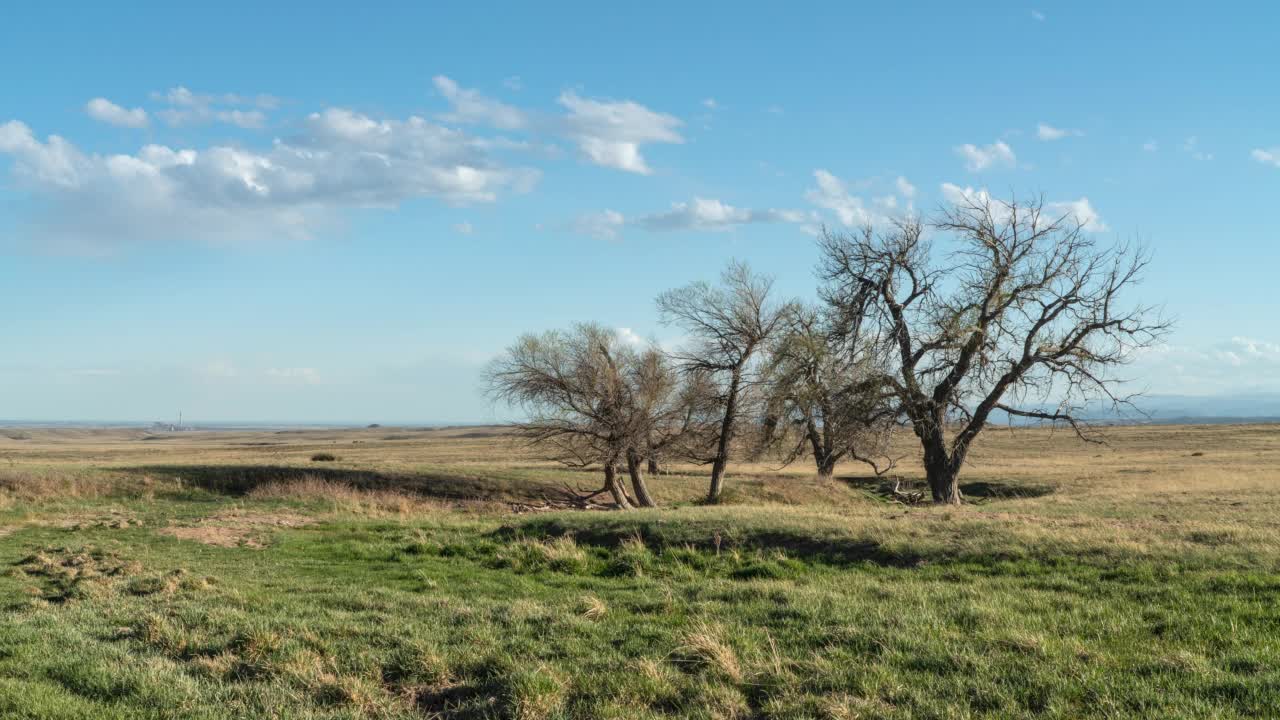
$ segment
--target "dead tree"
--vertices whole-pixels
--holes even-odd
[[[662,294],[657,300],[662,322],[679,326],[690,335],[692,343],[674,356],[684,371],[715,383],[720,419],[714,438],[714,449],[701,459],[712,466],[706,502],[713,504],[720,501],[723,489],[723,478],[730,456],[744,392],[756,380],[754,363],[765,342],[777,331],[790,309],[790,305],[774,303],[770,297],[773,280],[753,273],[746,264],[734,261],[723,271],[719,287],[700,281]]]
[[[856,235],[824,233],[819,274],[825,285],[821,294],[840,323],[882,343],[895,367],[883,377],[919,440],[934,503],[960,503],[958,477],[972,443],[995,413],[1070,427],[1084,440],[1099,440],[1086,415],[1103,404],[1111,411],[1136,410],[1117,371],[1137,349],[1157,344],[1171,326],[1152,307],[1122,305],[1124,292],[1138,282],[1150,256],[1139,248],[1100,244],[1076,215],[1049,216],[1043,202],[994,201],[983,193],[943,209],[929,226],[955,246],[946,256],[932,252],[923,220],[903,219],[881,233],[869,228]]]
[[[614,331],[592,324],[581,324],[570,330],[523,336],[488,367],[486,380],[490,396],[526,412],[528,419],[515,425],[518,435],[549,458],[576,467],[601,466],[604,476],[604,487],[585,496],[589,497],[608,492],[620,508],[657,506],[638,467],[644,437],[653,423],[650,416],[666,397],[662,379],[653,377],[663,366],[648,359],[653,350],[640,353],[621,342]],[[618,478],[619,467],[626,467],[632,481],[633,499]]]
[[[897,414],[897,402],[883,381],[885,370],[879,347],[834,327],[828,314],[817,308],[803,308],[794,311],[780,336],[771,345],[767,368],[765,415],[762,421],[764,448],[771,449],[780,445],[785,449],[784,462],[788,464],[807,454],[813,458],[819,478],[830,479],[838,462],[847,459],[863,462],[880,476],[897,464],[888,450]]]

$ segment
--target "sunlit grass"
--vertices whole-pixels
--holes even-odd
[[[749,464],[731,474],[728,507],[694,507],[703,482],[690,466],[652,483],[668,509],[627,513],[549,512],[512,515],[506,502],[526,504],[567,483],[589,485],[597,478],[512,455],[505,440],[386,430],[314,435],[245,434],[152,441],[111,435],[0,440],[0,718],[656,718],[1269,717],[1280,704],[1280,475],[1280,426],[1118,429],[1111,449],[1080,445],[1035,430],[990,436],[963,481],[974,484],[973,504],[958,508],[907,507],[887,502],[865,481],[824,486],[805,469]],[[342,459],[312,464],[309,456],[326,448]]]

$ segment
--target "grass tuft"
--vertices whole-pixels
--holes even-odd
[[[735,683],[741,682],[743,676],[737,655],[729,644],[724,640],[722,627],[699,620],[681,635],[681,644],[677,647],[673,657],[677,662],[691,667],[710,670]]]

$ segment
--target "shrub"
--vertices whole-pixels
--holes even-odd
[[[310,459],[314,462],[330,462],[335,461],[338,459],[334,454],[326,452],[319,452],[312,455]]]

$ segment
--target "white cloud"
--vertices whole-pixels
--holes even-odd
[[[1142,149],[1147,152],[1157,152],[1159,147],[1156,140],[1152,139],[1143,144]]]
[[[625,217],[617,211],[607,209],[599,212],[583,214],[574,222],[573,229],[577,233],[604,240],[612,240],[617,238],[626,221]]]
[[[616,331],[619,341],[625,345],[629,345],[635,347],[643,346],[647,344],[644,338],[629,327],[618,327]]]
[[[1139,352],[1135,362],[1135,377],[1150,378],[1160,391],[1195,394],[1211,394],[1251,390],[1280,391],[1280,343],[1264,341],[1245,336],[1235,336],[1227,340],[1208,345],[1193,346],[1164,344]]]
[[[1256,161],[1260,163],[1273,165],[1280,168],[1280,146],[1267,149],[1253,149],[1250,156]]]
[[[147,127],[149,121],[146,111],[142,108],[127,109],[104,98],[99,97],[91,100],[86,104],[86,112],[95,120],[120,127],[137,128]]]
[[[718,106],[717,101],[713,98],[707,98],[702,101],[702,105],[708,109],[715,110]]]
[[[1046,204],[1046,208],[1052,214],[1058,216],[1070,216],[1080,223],[1082,229],[1089,232],[1105,232],[1110,229],[1091,205],[1087,197],[1082,197],[1078,200],[1051,202]]]
[[[1016,165],[1016,156],[1012,148],[1003,141],[998,140],[993,143],[985,146],[976,146],[972,144],[964,144],[955,148],[955,152],[966,160],[966,167],[969,171],[976,172],[999,166],[1012,167]]]
[[[563,120],[565,134],[576,143],[584,156],[594,164],[646,175],[652,172],[640,150],[641,145],[647,143],[682,143],[683,139],[676,129],[683,123],[674,116],[653,111],[633,101],[614,101],[583,98],[567,90],[560,95],[558,102],[570,111]]]
[[[629,218],[612,209],[582,215],[572,224],[575,232],[600,239],[616,239],[625,227],[636,227],[653,232],[716,232],[727,231],[746,224],[769,223],[789,223],[801,225],[806,232],[820,220],[815,212],[789,209],[755,209],[736,207],[715,199],[696,197],[690,202],[676,202],[666,211]]]
[[[278,140],[267,150],[223,146],[184,150],[149,144],[132,155],[89,155],[57,135],[41,142],[24,123],[12,121],[0,126],[0,153],[12,155],[14,176],[40,199],[47,212],[30,219],[36,238],[74,248],[91,249],[138,240],[182,240],[224,241],[278,237],[306,237],[329,220],[333,210],[354,207],[389,207],[413,198],[435,198],[453,204],[493,201],[501,191],[525,191],[539,175],[532,169],[503,167],[490,159],[477,139],[414,116],[404,120],[377,120],[339,107],[308,115],[298,136]]]
[[[1087,196],[1077,200],[1046,202],[1044,208],[1051,220],[1068,215],[1081,225],[1082,229],[1089,232],[1106,232],[1109,228],[1091,204]],[[970,186],[963,187],[950,183],[943,183],[940,188],[945,201],[952,204],[970,204],[985,205],[989,203],[993,206],[993,214],[1000,221],[1003,207],[999,201],[994,199],[986,188],[976,189]]]
[[[1036,135],[1039,140],[1046,141],[1051,141],[1060,139],[1071,136],[1083,136],[1083,132],[1076,129],[1064,129],[1055,127],[1042,122],[1037,125]]]
[[[992,198],[986,188],[976,189],[970,186],[963,187],[950,183],[942,183],[941,190],[944,200],[948,203],[952,204],[971,203],[983,205],[991,202]]]
[[[256,129],[266,126],[266,116],[263,110],[275,109],[280,101],[272,95],[260,95],[250,98],[234,94],[215,95],[194,92],[181,85],[162,93],[152,93],[152,98],[169,106],[154,113],[171,126],[177,126],[221,122],[247,129]]]
[[[826,170],[819,169],[814,171],[817,188],[809,190],[805,195],[807,200],[817,206],[834,212],[841,223],[846,226],[859,226],[874,222],[875,216],[866,209],[862,198],[850,194],[845,184],[842,180]]]
[[[457,233],[465,235],[470,235],[474,233],[474,227],[469,221],[464,221],[453,225],[453,228]]]
[[[909,201],[915,197],[918,188],[913,185],[903,176],[899,176],[895,182],[895,186],[899,194]]]
[[[744,224],[781,222],[802,223],[811,219],[809,215],[799,210],[766,209],[762,210],[734,207],[718,200],[695,197],[691,203],[675,202],[669,211],[643,216],[633,221],[635,225],[654,231],[725,231]]]
[[[451,79],[443,75],[434,77],[433,82],[436,88],[448,101],[452,107],[451,112],[441,117],[450,122],[461,123],[479,123],[505,130],[517,130],[525,127],[528,122],[526,114],[517,108],[486,97],[475,90],[464,89]]]
[[[1199,161],[1210,161],[1214,159],[1214,154],[1202,150],[1199,145],[1197,136],[1190,136],[1181,144],[1181,150],[1191,155],[1192,158]]]
[[[247,129],[256,129],[264,127],[266,122],[266,117],[263,112],[256,110],[242,111],[244,110],[227,110],[215,112],[214,117],[219,121]]]

